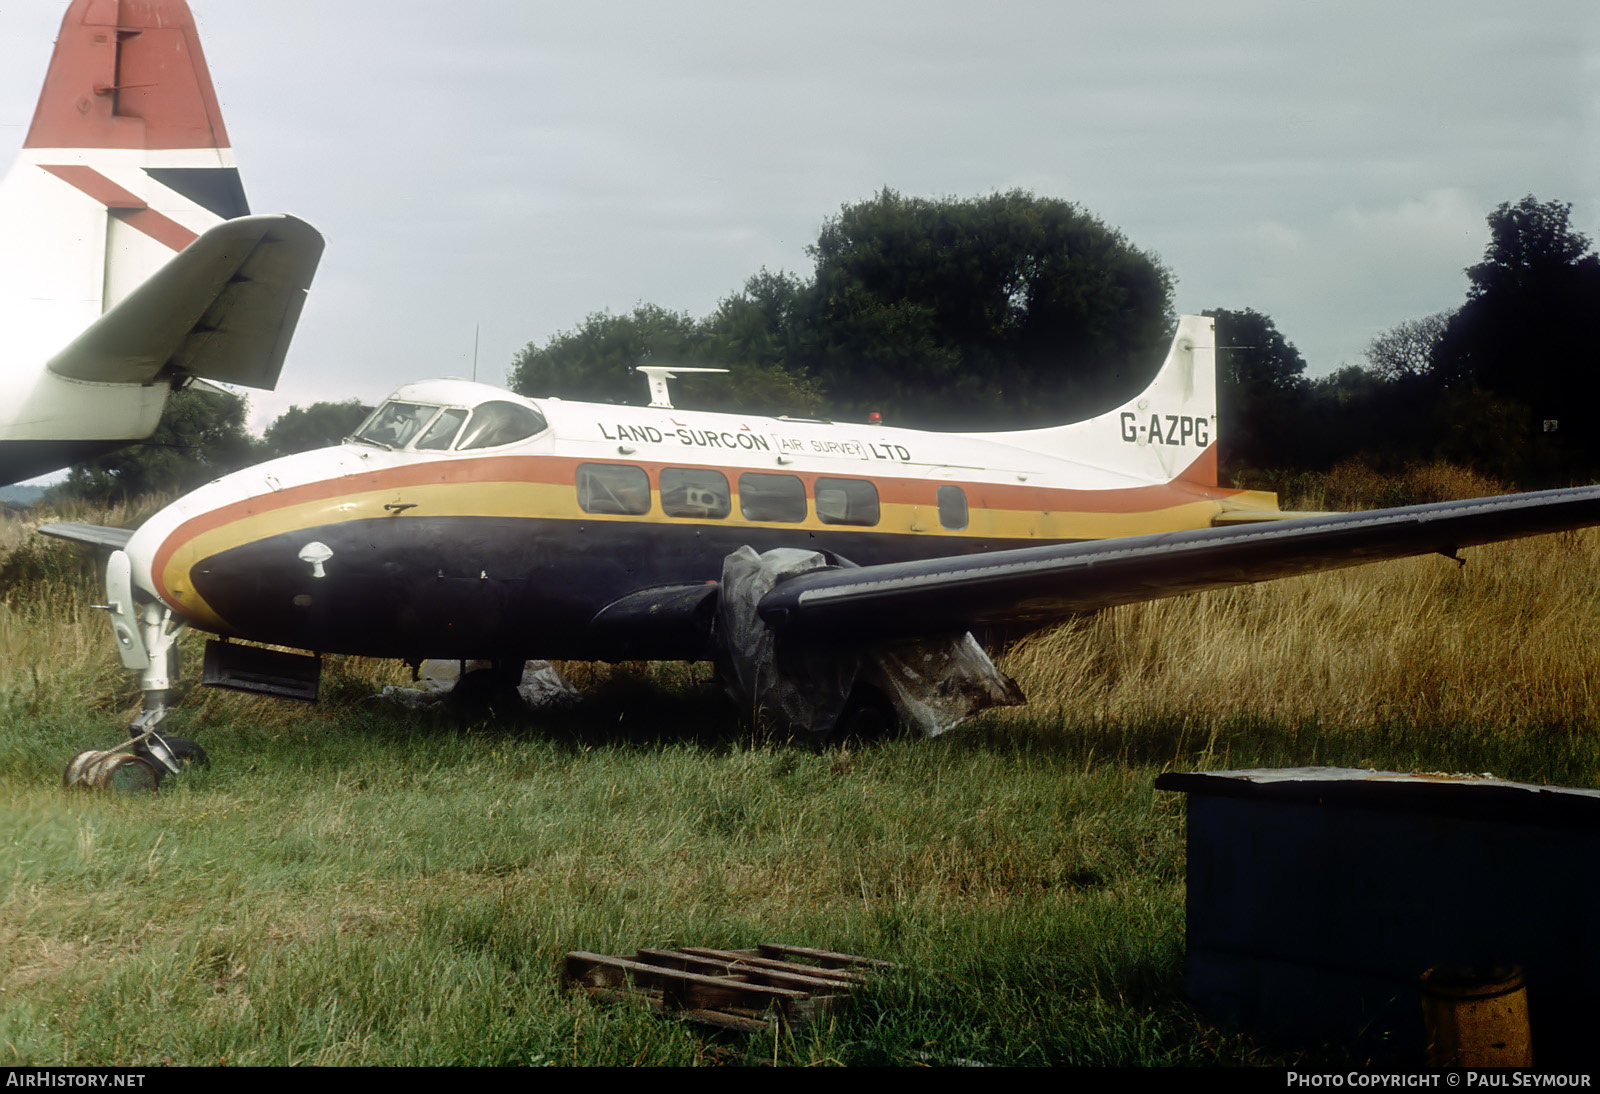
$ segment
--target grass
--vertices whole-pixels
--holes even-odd
[[[1585,532],[1474,550],[1465,569],[1432,557],[1121,609],[1034,638],[1004,659],[1034,701],[939,738],[815,752],[769,742],[732,720],[702,667],[566,666],[592,697],[579,710],[506,725],[399,711],[371,699],[383,682],[402,682],[392,665],[350,659],[330,665],[323,704],[314,708],[195,688],[172,723],[205,743],[216,763],[138,799],[63,792],[58,771],[75,751],[119,740],[138,693],[113,654],[91,575],[71,548],[16,537],[0,564],[0,848],[0,1064],[927,1064],[1345,1064],[1336,1047],[1266,1045],[1212,1028],[1182,1001],[1184,831],[1181,798],[1151,789],[1161,769],[1327,764],[1476,771],[1583,787],[1600,783],[1599,711],[1592,655],[1600,636],[1600,535]],[[758,940],[817,945],[897,960],[911,972],[882,980],[829,1024],[798,1034],[719,1040],[627,1008],[603,1007],[558,992],[559,957],[573,949],[624,954],[642,946],[755,944]]]
[[[823,945],[886,956],[930,974],[885,986],[839,1024],[777,1045],[778,1062],[887,1062],[931,1052],[1009,1062],[1128,1062],[1130,1050],[1189,1060],[1173,979],[1181,946],[1181,835],[1172,803],[1131,772],[1083,767],[1066,754],[1035,753],[1019,778],[1014,754],[958,740],[819,754],[744,742],[601,743],[501,728],[414,724],[396,733],[393,716],[357,713],[295,730],[219,730],[207,735],[218,765],[148,799],[66,795],[37,771],[7,772],[11,840],[1,856],[1,1050],[11,1062],[128,1063],[685,1063],[771,1053],[772,1047],[704,1041],[674,1025],[556,994],[556,962],[569,949],[625,954],[642,945],[748,945],[761,939]],[[1105,992],[1146,1002],[1166,997],[1168,1021],[1106,1010]],[[1080,1020],[1091,1015],[1120,1034],[1108,1042]],[[1105,932],[1131,917],[1149,929]]]
[[[1465,567],[1436,557],[1406,560],[1233,589],[1198,597],[1134,605],[1036,636],[1012,650],[1005,664],[1035,702],[1010,716],[1034,724],[1066,726],[1091,722],[1120,725],[1137,741],[1145,726],[1177,721],[1211,741],[1211,751],[1230,765],[1247,756],[1272,762],[1380,759],[1409,766],[1431,762],[1476,770],[1493,761],[1512,777],[1592,784],[1586,741],[1600,722],[1600,688],[1593,653],[1600,645],[1600,534],[1590,531],[1491,545],[1468,552]]]
[[[779,1062],[879,1062],[931,1051],[1014,1062],[1120,1062],[1129,1045],[1102,1044],[1071,1017],[1101,1008],[1100,989],[1170,995],[1181,940],[1180,829],[1144,778],[1036,755],[1021,779],[1005,753],[953,743],[822,754],[737,743],[586,744],[507,730],[419,726],[397,735],[368,714],[297,732],[210,735],[217,766],[149,799],[65,795],[36,772],[8,777],[10,842],[0,859],[5,929],[1,1049],[13,1062],[356,1063],[692,1063],[726,1049],[662,1022],[556,995],[555,964],[568,949],[624,953],[645,944],[748,945],[759,939],[818,944],[887,956],[934,974],[898,985],[837,1026],[778,1047]],[[1040,980],[1082,1001],[1061,1013],[1032,990]],[[1106,922],[1129,914],[1151,929],[1103,938]],[[1136,1045],[1141,1015],[1122,1038]]]

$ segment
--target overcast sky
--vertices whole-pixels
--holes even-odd
[[[322,0],[190,0],[254,212],[294,212],[319,227],[329,242],[277,393],[250,393],[256,430],[292,404],[352,397],[373,403],[403,381],[472,372],[474,329],[481,325],[478,378],[501,383],[515,353],[606,309],[622,313],[642,301],[703,316],[761,267],[809,273],[805,249],[827,217],[886,186],[908,195],[966,197],[1017,187],[1076,202],[1164,261],[1176,277],[1178,310],[1251,307],[1270,315],[1318,374],[1359,360],[1368,338],[1400,321],[1458,305],[1487,240],[1486,213],[1525,194],[1571,202],[1579,230],[1600,237],[1600,5],[1593,0],[1303,3],[1280,0],[1056,2],[588,2],[388,0],[380,5]],[[21,145],[66,0],[0,0],[0,144]]]

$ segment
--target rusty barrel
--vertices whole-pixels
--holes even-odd
[[[1427,970],[1421,977],[1421,997],[1429,1065],[1436,1067],[1528,1067],[1532,1063],[1527,994],[1521,966],[1473,968],[1437,967]]]

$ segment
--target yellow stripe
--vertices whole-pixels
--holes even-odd
[[[274,535],[364,519],[404,520],[413,516],[444,517],[505,517],[607,523],[694,525],[859,533],[884,533],[1013,541],[1099,539],[1208,527],[1224,506],[1215,501],[1199,500],[1135,513],[972,509],[966,529],[950,530],[940,527],[937,506],[885,503],[880,508],[880,522],[872,527],[819,522],[811,499],[803,523],[753,522],[734,516],[725,519],[668,517],[662,514],[659,495],[653,495],[651,512],[641,515],[589,514],[578,508],[571,484],[504,482],[427,484],[349,494],[255,513],[203,533],[180,546],[168,560],[164,582],[182,610],[203,626],[222,631],[230,630],[189,581],[191,569],[209,557]],[[387,503],[415,506],[399,513],[383,509]],[[737,494],[732,509],[738,514]]]

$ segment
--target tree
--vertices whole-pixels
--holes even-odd
[[[638,405],[648,401],[648,384],[631,370],[644,364],[729,368],[728,377],[686,376],[674,383],[674,401],[697,408],[759,410],[765,413],[813,413],[821,402],[820,388],[785,365],[796,284],[791,277],[763,272],[747,281],[745,291],[725,299],[711,318],[702,321],[649,304],[638,304],[630,315],[593,314],[575,331],[558,333],[542,346],[531,343],[515,358],[507,383],[520,394]]]
[[[507,383],[514,391],[531,396],[551,396],[595,402],[624,403],[640,402],[647,389],[642,378],[630,374],[633,367],[648,360],[660,364],[692,364],[703,336],[695,320],[687,314],[671,312],[651,304],[640,303],[630,314],[592,313],[577,330],[555,334],[544,347],[529,343],[514,361]]]
[[[1014,191],[966,201],[908,199],[886,189],[870,201],[849,205],[825,224],[809,252],[816,264],[812,280],[762,270],[702,321],[641,302],[629,315],[593,314],[577,329],[525,347],[513,364],[508,383],[522,394],[640,403],[647,388],[627,370],[642,363],[728,368],[726,379],[687,377],[678,382],[680,405],[858,417],[876,409],[894,424],[970,430],[1059,423],[1091,416],[1136,394],[1160,366],[1174,323],[1171,276],[1156,258],[1133,247],[1121,234],[1069,202]]]
[[[1570,226],[1570,203],[1539,202],[1530,194],[1515,204],[1503,203],[1488,217],[1491,239],[1482,262],[1467,269],[1470,282],[1467,301],[1450,320],[1437,348],[1434,370],[1441,382],[1455,389],[1475,387],[1522,411],[1514,449],[1523,453],[1524,482],[1559,482],[1600,469],[1600,436],[1585,428],[1577,415],[1600,399],[1600,371],[1593,368],[1593,317],[1600,313],[1600,257],[1592,253],[1589,239]],[[1505,437],[1494,437],[1494,452],[1506,452]],[[1505,475],[1509,469],[1485,465],[1478,470]]]
[[[870,200],[848,206],[826,223],[810,253],[816,263],[803,342],[796,347],[808,371],[826,385],[834,409],[853,414],[879,409],[897,424],[974,429],[1048,424],[1087,416],[1135,394],[1158,368],[1174,322],[1171,276],[1158,260],[1076,205],[1017,190],[964,201],[906,198],[887,188]]]
[[[1301,419],[1306,408],[1307,385],[1303,375],[1307,364],[1296,348],[1279,332],[1271,318],[1253,310],[1210,309],[1202,313],[1215,319],[1218,375],[1219,463],[1225,474],[1235,474],[1244,468],[1280,468],[1303,465],[1305,457]]]
[[[335,445],[355,430],[371,410],[352,399],[342,402],[316,402],[304,408],[294,405],[265,429],[260,450],[262,460]]]
[[[807,338],[801,310],[809,288],[799,278],[785,272],[774,274],[764,268],[747,280],[742,290],[722,300],[713,315],[703,322],[699,362],[707,367],[727,367],[728,377],[684,378],[684,396],[698,406],[805,415],[818,414],[825,404],[823,386],[791,362],[801,356],[797,349]]]
[[[1371,372],[1386,380],[1398,380],[1426,376],[1431,372],[1439,346],[1455,312],[1444,311],[1418,319],[1405,320],[1369,341],[1365,353]]]
[[[1571,204],[1555,201],[1541,203],[1530,193],[1514,206],[1503,202],[1488,218],[1492,236],[1483,261],[1465,270],[1471,282],[1468,299],[1478,299],[1496,292],[1547,288],[1551,279],[1563,279],[1576,268],[1596,269],[1600,260],[1590,253],[1590,239],[1573,229],[1570,223]]]
[[[187,389],[172,393],[154,435],[148,440],[73,467],[56,492],[105,504],[129,501],[147,494],[185,492],[252,462],[254,454],[252,440],[245,429],[246,403],[243,398],[211,390]]]

